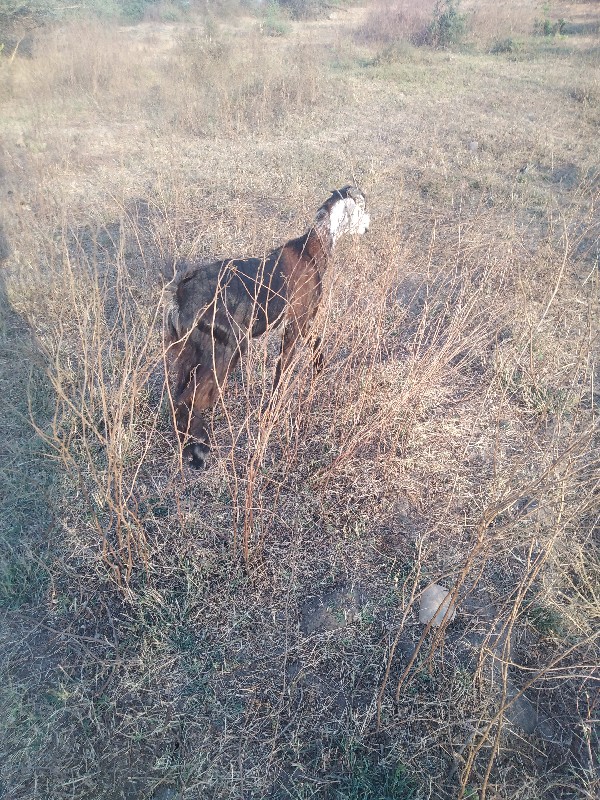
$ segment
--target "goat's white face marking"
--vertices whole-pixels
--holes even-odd
[[[330,229],[334,244],[341,234],[347,233],[362,235],[367,231],[370,223],[370,217],[363,204],[356,202],[352,197],[347,197],[335,203],[331,209],[330,214]]]

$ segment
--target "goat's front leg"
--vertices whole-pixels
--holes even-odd
[[[313,342],[313,372],[315,376],[322,372],[324,367],[323,344],[320,336],[315,336]]]
[[[299,328],[295,320],[291,320],[286,322],[282,339],[279,358],[276,367],[272,391],[273,395],[278,389],[282,374],[286,372],[293,358],[297,346],[298,340],[301,336]]]
[[[299,340],[306,340],[309,335],[309,331],[317,310],[316,306],[307,310],[301,315],[294,314],[286,321],[281,345],[280,356],[276,368],[273,385],[273,395],[278,388],[282,375],[289,367],[293,359]],[[324,366],[323,349],[321,337],[316,335],[313,339],[313,373],[317,374],[321,372]]]

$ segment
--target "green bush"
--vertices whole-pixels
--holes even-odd
[[[521,48],[520,44],[511,37],[503,39],[498,39],[491,45],[490,52],[494,54],[513,53],[518,52]]]
[[[558,35],[565,35],[567,31],[568,23],[563,17],[556,21],[552,21],[548,15],[542,20],[536,20],[534,23],[534,35],[540,36],[551,37]]]
[[[80,13],[90,13],[96,16],[108,18],[119,18],[129,21],[138,21],[142,19],[148,9],[159,4],[160,0],[84,0],[83,4],[79,6]]]
[[[84,0],[83,4],[79,6],[77,10],[80,15],[84,16],[88,15],[105,19],[115,19],[121,17],[123,12],[123,3],[118,0]]]
[[[436,48],[443,48],[460,43],[465,32],[466,28],[466,15],[458,13],[458,8],[460,0],[437,0],[433,14],[433,18],[427,29],[427,43]]]
[[[138,21],[142,19],[149,6],[155,4],[156,0],[117,0],[117,5],[121,11],[121,16],[132,21]]]
[[[264,18],[261,24],[261,30],[264,35],[275,37],[283,36],[289,33],[290,27],[282,15],[281,5],[275,0],[270,0],[264,12]]]

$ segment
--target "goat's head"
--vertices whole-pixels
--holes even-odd
[[[363,235],[369,229],[370,217],[366,207],[366,199],[363,193],[354,186],[346,186],[341,189],[333,191],[331,195],[318,211],[316,220],[318,224],[327,226],[334,245],[341,235],[346,233]]]

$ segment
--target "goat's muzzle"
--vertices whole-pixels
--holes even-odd
[[[183,447],[183,461],[184,465],[199,470],[204,470],[208,468],[208,457],[210,452],[210,448],[207,444],[199,442],[190,442]]]

